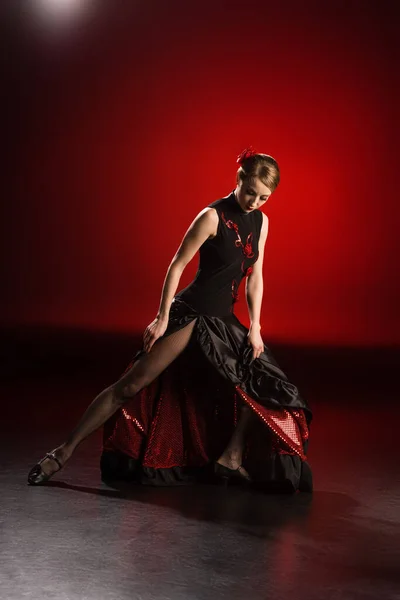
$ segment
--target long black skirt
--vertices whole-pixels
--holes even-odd
[[[100,464],[103,481],[127,480],[146,485],[178,485],[213,481],[213,463],[222,453],[230,439],[237,423],[241,404],[249,406],[257,417],[248,432],[243,455],[243,465],[252,477],[253,486],[268,491],[289,492],[304,491],[311,492],[313,488],[311,469],[307,460],[307,453],[312,412],[294,384],[290,382],[265,344],[264,350],[258,358],[253,359],[253,348],[247,341],[248,330],[233,313],[220,317],[200,314],[177,296],[171,306],[167,330],[160,339],[166,338],[196,319],[190,339],[184,350],[149,384],[128,401],[103,426],[103,448]],[[126,368],[125,374],[145,352],[142,346]]]

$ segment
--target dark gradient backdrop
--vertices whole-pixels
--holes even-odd
[[[2,323],[7,324],[48,324],[109,330],[142,331],[156,313],[166,269],[192,219],[206,205],[231,191],[235,185],[236,157],[246,144],[273,155],[281,165],[281,186],[262,209],[270,216],[270,233],[265,253],[262,331],[265,343],[272,338],[292,343],[395,344],[400,342],[398,278],[398,106],[395,2],[269,2],[142,0],[104,2],[92,0],[90,9],[74,15],[51,14],[58,2],[33,1],[1,3],[8,112],[3,111],[9,151],[3,202]],[[197,256],[184,272],[179,289],[195,276]],[[243,284],[236,313],[248,325]]]

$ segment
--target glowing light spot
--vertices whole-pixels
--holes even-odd
[[[93,5],[93,0],[31,0],[31,9],[34,9],[35,16],[51,25],[56,25],[67,24],[88,11]]]

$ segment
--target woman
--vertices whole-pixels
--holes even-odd
[[[28,482],[34,485],[43,483],[64,466],[77,446],[91,433],[104,424],[101,468],[103,480],[127,479],[149,485],[181,484],[212,479],[219,482],[236,482],[261,486],[269,490],[296,491],[312,491],[312,474],[306,458],[311,410],[263,343],[260,331],[260,314],[263,291],[262,265],[269,219],[260,211],[280,182],[279,165],[271,156],[254,152],[250,147],[238,156],[237,187],[228,196],[212,202],[199,213],[190,226],[170,265],[164,282],[158,314],[145,330],[142,346],[118,381],[106,388],[95,398],[65,442],[46,455],[29,471]],[[246,276],[246,297],[250,320],[250,330],[242,324],[233,312],[240,282]],[[199,249],[199,267],[194,280],[185,288],[175,295],[183,270]]]

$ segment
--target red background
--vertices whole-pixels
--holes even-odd
[[[268,2],[174,2],[96,3],[91,10],[68,23],[51,23],[33,9],[8,15],[6,42],[8,47],[7,88],[12,104],[8,126],[11,167],[7,173],[10,190],[5,197],[2,320],[4,324],[48,324],[109,330],[142,331],[157,313],[166,270],[191,221],[204,206],[230,192],[235,186],[236,156],[247,144],[274,156],[281,166],[281,184],[263,209],[271,217],[264,262],[264,293],[261,322],[263,338],[292,342],[360,345],[400,343],[398,276],[399,196],[397,182],[398,91],[394,8],[391,3],[337,2],[284,2],[273,8]],[[178,290],[190,282],[197,269],[197,255],[183,274]],[[235,313],[248,326],[243,283]]]

